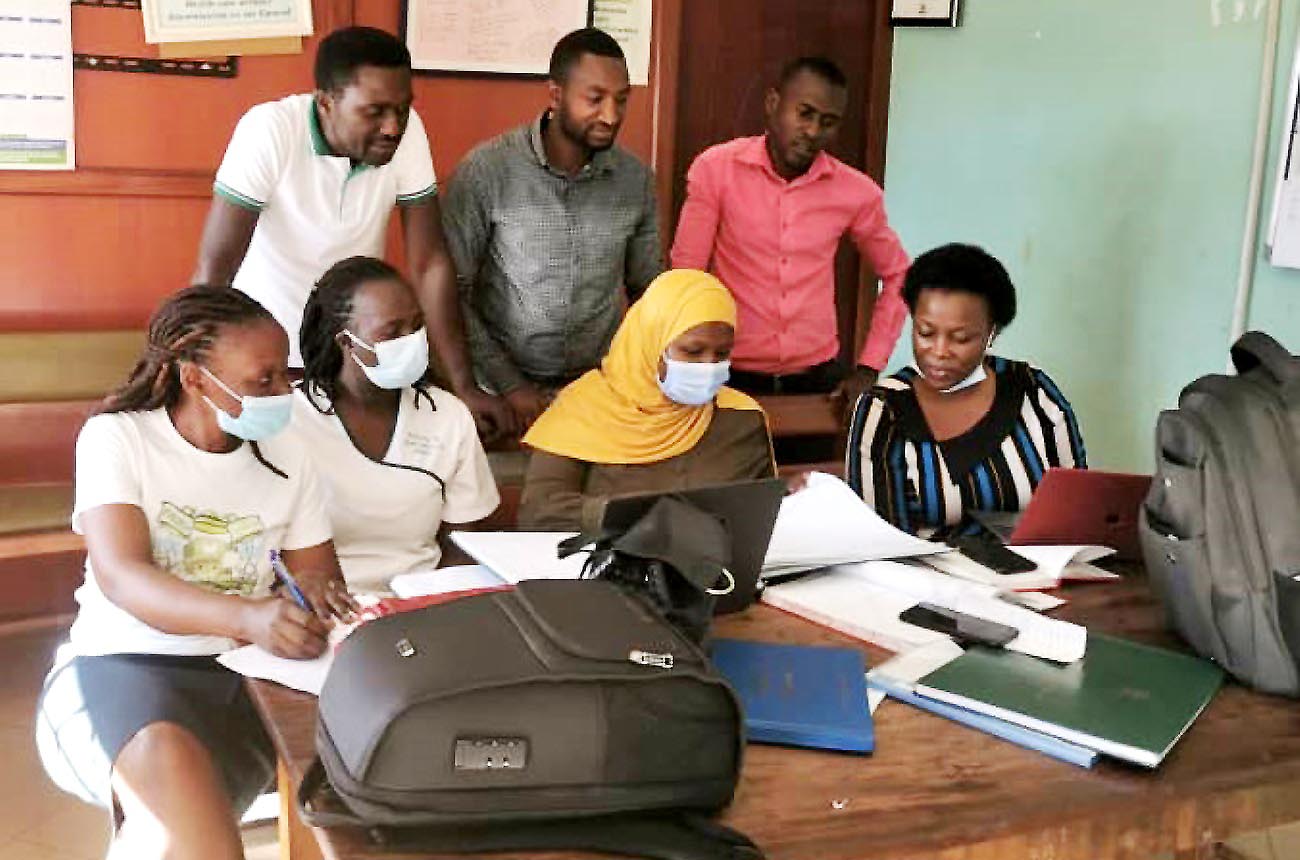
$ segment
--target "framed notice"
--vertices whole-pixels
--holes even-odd
[[[142,0],[141,5],[146,43],[257,39],[312,35],[311,0]]]
[[[895,26],[957,27],[958,22],[959,6],[960,0],[893,0],[891,10],[891,23]]]
[[[405,0],[403,10],[403,36],[412,56],[412,65],[415,70],[529,75],[546,75],[553,46],[565,34],[588,25],[590,18],[589,0],[409,0]]]
[[[10,0],[0,15],[0,169],[35,170],[72,170],[75,166],[73,83],[73,62],[70,0]]]

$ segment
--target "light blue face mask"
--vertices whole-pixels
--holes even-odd
[[[375,354],[379,364],[373,366],[365,365],[353,352],[352,357],[371,382],[378,387],[386,389],[399,389],[411,386],[426,374],[429,364],[429,351],[426,327],[422,327],[418,330],[403,336],[371,345],[363,341],[345,329],[343,333],[356,344]]]
[[[204,394],[204,399],[216,414],[219,428],[230,435],[252,442],[265,440],[284,430],[290,422],[292,411],[292,394],[261,396],[238,395],[205,367],[199,368],[226,393],[240,401],[242,411],[236,418],[218,407]]]
[[[730,361],[712,363],[680,361],[671,358],[665,353],[662,357],[666,367],[665,377],[658,379],[660,390],[671,400],[682,405],[700,406],[711,402],[730,376]]]

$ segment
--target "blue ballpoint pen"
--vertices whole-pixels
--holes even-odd
[[[281,584],[287,589],[295,603],[304,610],[311,613],[312,609],[306,598],[282,560],[279,550],[272,549],[269,554],[272,571]]]

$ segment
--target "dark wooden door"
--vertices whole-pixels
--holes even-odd
[[[773,85],[784,62],[801,55],[823,55],[840,65],[848,79],[849,101],[844,124],[831,153],[882,182],[892,34],[887,22],[888,0],[684,0],[681,17],[673,171],[672,223],[674,227],[685,196],[685,174],[694,157],[709,146],[732,138],[763,133],[763,94]],[[847,358],[858,336],[849,323],[868,319],[872,296],[859,297],[858,285],[859,262],[855,251],[846,245],[837,258],[837,294],[842,308],[841,353]]]

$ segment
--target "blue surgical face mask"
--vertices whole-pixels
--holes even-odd
[[[403,336],[371,345],[366,343],[347,330],[343,331],[354,343],[375,354],[378,362],[375,366],[365,365],[353,352],[352,357],[371,382],[378,387],[386,389],[399,389],[411,386],[426,374],[429,364],[429,351],[426,327]]]
[[[730,361],[725,361],[711,363],[683,361],[672,359],[665,352],[663,359],[666,369],[665,377],[658,379],[660,390],[671,400],[683,405],[700,406],[711,402],[730,376]]]
[[[292,411],[292,395],[288,393],[281,395],[259,396],[238,395],[205,367],[199,368],[224,391],[241,402],[241,412],[236,418],[218,407],[204,394],[204,399],[215,412],[219,428],[230,435],[252,442],[265,440],[284,430],[290,422]]]

